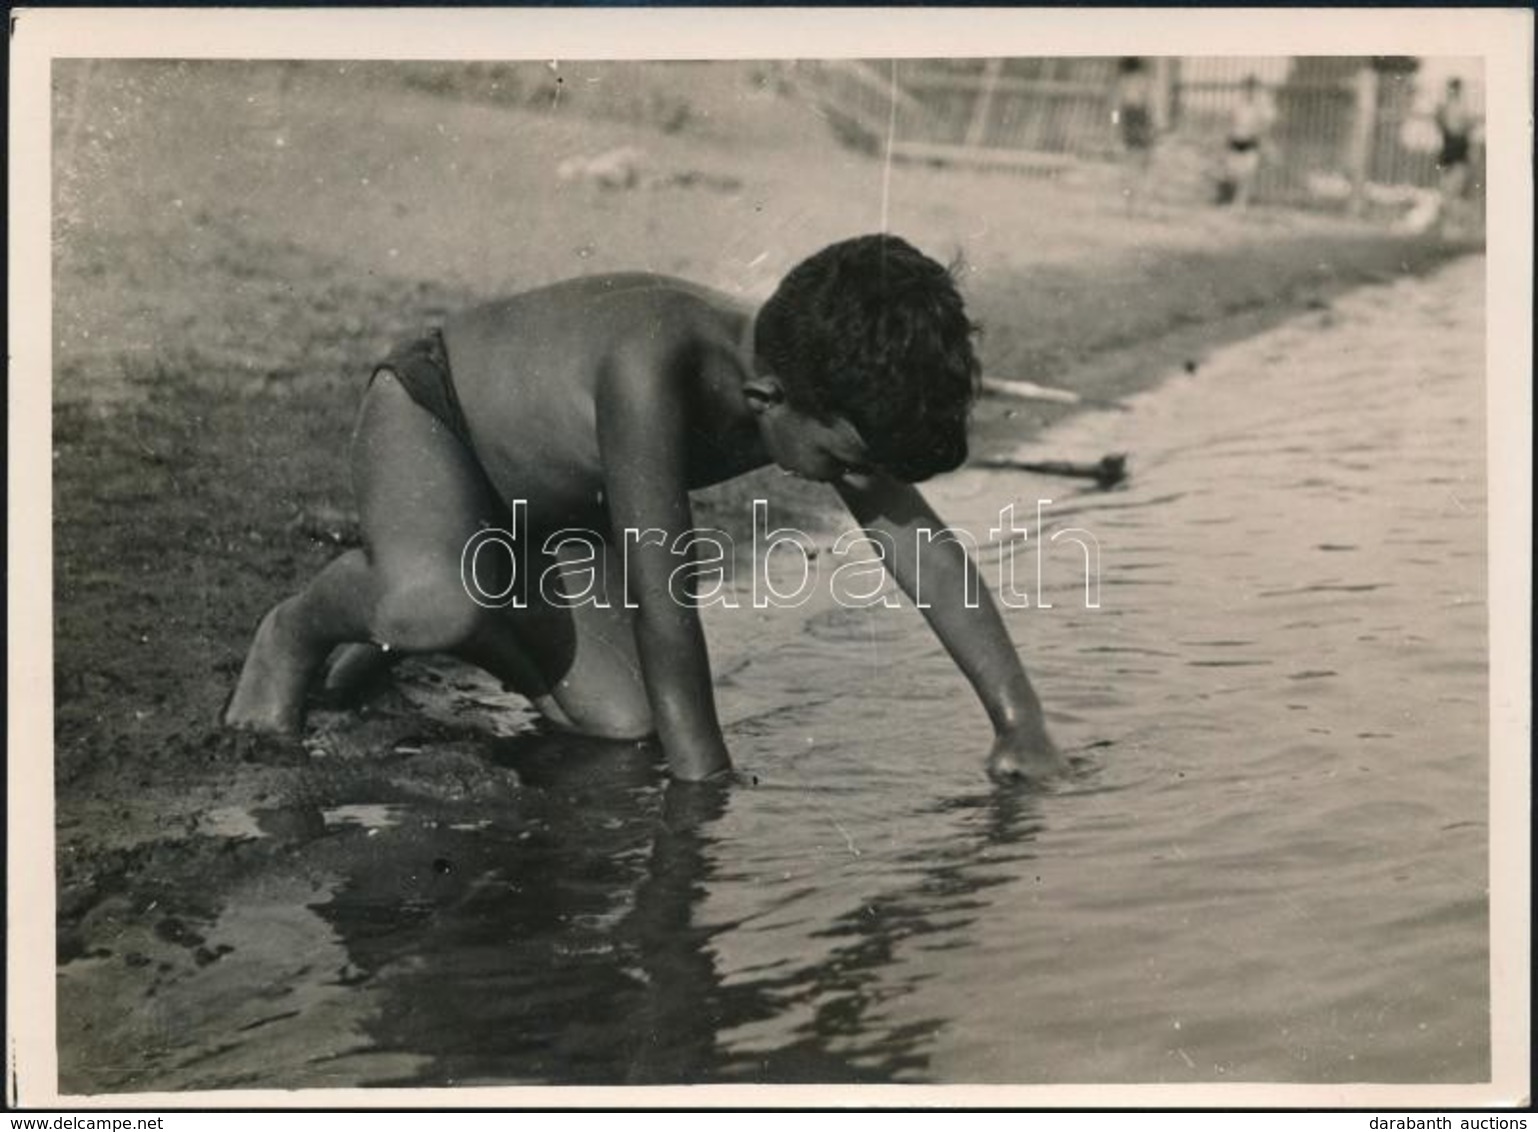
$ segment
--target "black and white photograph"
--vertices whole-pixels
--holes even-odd
[[[1345,1104],[1359,1086],[1383,1104],[1519,1105],[1527,1094],[1532,14],[1519,11],[1315,12],[1306,32],[1284,11],[979,12],[970,31],[923,12],[244,11],[21,13],[13,33],[12,175],[38,192],[11,197],[9,951],[12,1102],[304,1105],[371,1094],[447,1106],[629,1086],[617,1103],[715,1104],[735,1086],[823,1086],[860,1104],[965,1104],[969,1085],[1007,1103],[1133,1104],[1147,1085],[1183,1102]]]

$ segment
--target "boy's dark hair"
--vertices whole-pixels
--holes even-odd
[[[859,431],[874,465],[907,482],[919,482],[959,466],[967,456],[967,420],[978,390],[980,367],[971,344],[974,331],[950,271],[896,236],[868,235],[833,244],[793,267],[760,312],[755,327],[755,348],[781,382],[790,405],[824,419],[844,417]]]

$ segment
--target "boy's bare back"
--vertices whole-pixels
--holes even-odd
[[[653,395],[675,397],[677,407],[699,420],[687,456],[690,488],[705,486],[745,471],[744,465],[764,461],[743,449],[750,423],[726,396],[750,369],[751,312],[726,296],[682,281],[652,274],[632,273],[578,278],[477,307],[447,321],[443,332],[453,379],[477,458],[500,497],[527,501],[530,522],[537,530],[588,520],[604,514],[605,467],[598,436],[598,407],[617,371],[630,371],[632,381],[654,385]],[[733,425],[745,426],[743,437],[732,437]]]

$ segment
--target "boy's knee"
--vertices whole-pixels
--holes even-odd
[[[649,708],[643,705],[637,706],[613,705],[586,713],[584,718],[574,721],[581,732],[597,738],[620,741],[638,741],[650,738],[655,734],[655,728]]]
[[[415,582],[390,588],[376,604],[370,624],[371,633],[376,642],[390,649],[411,652],[443,652],[455,650],[472,638],[483,623],[486,613],[472,601],[454,581],[437,579]]]
[[[655,736],[655,723],[644,690],[640,688],[633,689],[633,694],[626,694],[625,690],[614,689],[602,696],[573,697],[558,687],[555,699],[569,720],[569,725],[580,733],[597,738],[623,741],[642,740]]]

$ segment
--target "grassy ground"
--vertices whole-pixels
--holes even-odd
[[[580,272],[637,267],[681,274],[750,298],[764,295],[783,269],[830,240],[880,227],[885,199],[891,228],[942,258],[964,253],[963,283],[985,332],[981,348],[988,372],[1111,395],[1145,385],[1213,341],[1328,299],[1334,289],[1423,268],[1446,254],[1442,248],[1326,217],[1226,213],[1165,201],[1154,215],[1126,218],[1111,179],[1086,169],[1059,179],[897,167],[842,149],[812,107],[789,99],[751,66],[727,73],[648,69],[632,88],[612,70],[571,71],[568,81],[604,96],[548,98],[549,81],[527,78],[512,97],[437,71],[405,81],[378,65],[96,64],[61,65],[56,72],[54,423],[56,756],[66,884],[89,875],[101,827],[80,818],[105,798],[163,793],[204,800],[248,786],[257,773],[213,727],[260,612],[303,582],[349,537],[345,445],[363,376],[390,341],[465,302]],[[829,497],[751,476],[700,501],[712,523],[730,525],[745,497],[770,490],[780,517],[817,514]],[[558,176],[561,164],[621,147],[638,150],[636,184],[619,190]],[[977,420],[984,446],[1017,442],[1060,412],[985,402]]]

